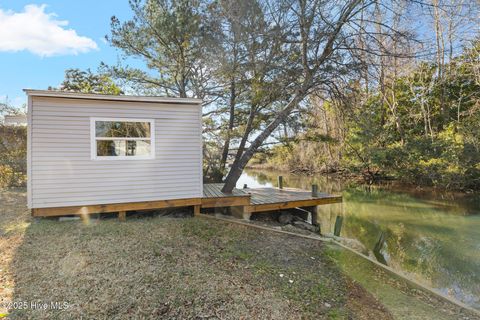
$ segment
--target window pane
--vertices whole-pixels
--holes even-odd
[[[95,123],[96,137],[125,137],[146,138],[150,138],[150,122],[131,122],[109,121],[96,121]]]
[[[134,140],[136,141],[128,140],[97,140],[97,156],[149,156],[151,153],[150,140]]]

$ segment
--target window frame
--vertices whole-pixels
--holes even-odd
[[[91,156],[91,160],[142,160],[155,159],[155,119],[124,118],[116,118],[90,117],[90,134]],[[96,121],[117,122],[146,122],[150,123],[150,137],[131,138],[125,137],[96,137]],[[120,156],[97,156],[97,141],[101,140],[108,141],[114,140],[125,141],[146,140],[150,140],[150,155]]]

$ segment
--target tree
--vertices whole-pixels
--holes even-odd
[[[358,71],[358,51],[366,51],[371,54],[389,54],[384,48],[378,49],[365,43],[361,48],[353,41],[356,34],[362,33],[374,41],[380,36],[387,36],[408,39],[409,34],[401,33],[390,26],[380,31],[371,31],[376,21],[370,21],[370,26],[359,26],[357,22],[361,13],[374,8],[375,1],[369,2],[353,0],[349,1],[329,2],[310,0],[301,0],[297,1],[281,1],[277,4],[264,5],[266,24],[272,28],[261,41],[268,41],[274,39],[271,49],[266,51],[265,55],[273,61],[267,66],[274,70],[267,75],[276,85],[280,84],[283,92],[280,96],[267,96],[263,104],[277,107],[276,113],[260,131],[256,132],[256,136],[244,150],[241,142],[234,162],[225,180],[223,192],[231,192],[246,165],[258,149],[271,135],[281,123],[285,122],[296,108],[314,91],[334,91],[338,81],[348,78],[352,71]],[[254,110],[249,119],[261,114],[258,110]],[[245,131],[242,141],[247,139],[251,132]],[[385,25],[384,21],[380,22]]]
[[[207,13],[208,9],[206,3],[199,0],[145,0],[130,0],[130,6],[135,16],[124,23],[114,16],[111,19],[111,35],[105,37],[111,45],[121,50],[125,57],[134,57],[144,61],[148,70],[144,70],[121,65],[114,66],[102,65],[113,77],[124,80],[125,84],[133,88],[138,92],[161,94],[169,96],[190,97],[208,99],[208,92],[216,89],[211,86],[211,78],[210,69],[206,67],[207,54],[206,49],[215,46],[214,36],[215,32],[215,25],[209,21]]]
[[[78,69],[67,69],[65,72],[65,78],[60,87],[59,90],[64,91],[69,91],[86,93],[90,93],[109,94],[116,95],[123,94],[123,92],[113,81],[110,77],[104,74],[93,74],[88,68],[85,72]]]
[[[216,80],[232,81],[232,78],[218,72],[220,68],[218,60],[227,57],[219,44],[223,39],[222,20],[216,3],[202,0],[157,0],[131,0],[130,5],[134,15],[132,19],[122,22],[116,17],[111,17],[111,34],[105,37],[111,45],[121,50],[124,58],[116,65],[109,65],[102,63],[101,68],[113,77],[123,83],[125,87],[137,93],[196,98],[202,99],[205,112],[205,135],[209,136],[209,140],[216,139],[224,146],[222,153],[215,143],[204,143],[204,157],[212,161],[204,169],[204,176],[217,181],[222,178],[229,146],[231,131],[226,131],[223,125],[217,122],[231,109],[225,103],[230,100],[236,102],[235,98],[229,99],[227,95],[228,84],[220,83]],[[145,68],[135,68],[124,64],[125,59],[133,57],[145,63]],[[230,91],[236,96],[238,92],[233,81]],[[231,124],[235,113],[231,112]],[[216,156],[220,151],[224,156]],[[215,117],[217,121],[209,121]]]
[[[382,2],[359,0],[337,1],[311,0],[292,0],[266,1],[258,0],[238,1],[182,0],[178,1],[164,0],[132,0],[130,4],[135,16],[124,23],[113,17],[111,36],[107,37],[112,45],[122,50],[125,56],[138,58],[145,62],[148,71],[122,66],[104,66],[111,75],[137,90],[184,97],[204,98],[205,112],[209,122],[204,133],[223,143],[219,156],[212,155],[212,159],[218,159],[218,172],[222,176],[229,152],[236,150],[233,164],[225,179],[224,192],[231,192],[246,165],[255,153],[264,145],[273,142],[280,127],[286,129],[296,111],[304,105],[307,97],[313,92],[329,94],[340,93],[338,88],[347,83],[360,71],[362,65],[361,56],[393,54],[377,44],[380,36],[408,39],[410,35],[396,30],[386,21],[378,22],[363,18],[372,15],[376,4],[386,5]],[[359,34],[364,38],[360,46],[357,40]],[[374,27],[380,23],[384,27],[379,31]],[[288,136],[288,130],[284,130],[283,136]]]

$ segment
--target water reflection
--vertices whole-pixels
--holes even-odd
[[[310,189],[312,184],[318,184],[320,192],[341,193],[344,197],[344,204],[320,206],[318,220],[321,224],[323,232],[333,232],[336,215],[345,215],[341,236],[356,239],[372,252],[379,239],[380,233],[384,233],[385,243],[380,251],[381,255],[389,266],[407,273],[416,279],[472,306],[480,309],[480,213],[478,196],[464,197],[449,193],[437,193],[414,190],[394,190],[388,186],[367,188],[351,186],[339,180],[321,176],[306,176],[272,172],[247,170],[237,183],[240,188],[245,183],[252,187],[276,185],[278,175],[284,176],[284,186]]]

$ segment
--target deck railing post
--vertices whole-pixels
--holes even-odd
[[[312,197],[317,197],[318,195],[318,185],[314,184],[312,186]]]
[[[283,189],[283,176],[278,176],[278,187],[279,189]]]

